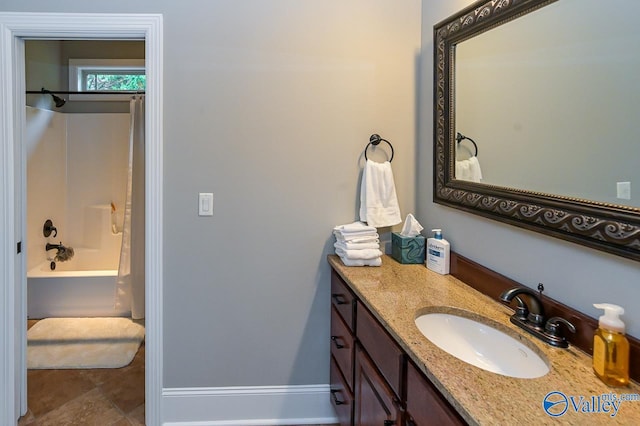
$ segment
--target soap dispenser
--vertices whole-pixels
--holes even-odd
[[[629,382],[629,343],[625,335],[625,323],[618,317],[624,313],[624,309],[616,305],[605,303],[603,304],[594,304],[593,306],[599,309],[604,309],[605,314],[599,317],[599,326],[594,335],[593,348],[593,368],[596,375],[606,384],[612,386],[626,386]]]
[[[442,238],[442,233],[441,229],[433,229],[434,235],[433,237],[428,239],[427,242],[426,265],[428,269],[443,275],[449,274],[450,266],[450,245],[448,241]]]

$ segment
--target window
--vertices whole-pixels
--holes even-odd
[[[144,71],[131,70],[127,71],[113,70],[82,70],[81,75],[81,83],[82,91],[136,91],[145,89],[145,76]]]
[[[82,100],[119,101],[126,100],[131,96],[126,94],[118,94],[119,91],[145,91],[146,84],[145,65],[143,59],[69,59],[69,90],[85,92],[98,91],[102,92],[106,91],[115,93],[111,95],[70,94],[69,100]]]

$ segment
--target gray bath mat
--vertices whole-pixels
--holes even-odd
[[[39,321],[27,331],[27,368],[32,369],[75,369],[98,368],[117,368],[125,366],[131,362],[144,338],[144,326],[137,323],[128,318],[48,318]]]

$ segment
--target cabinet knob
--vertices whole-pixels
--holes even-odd
[[[332,297],[335,301],[337,305],[343,305],[348,303],[344,295],[343,294],[339,294],[336,293],[332,294]]]
[[[341,391],[336,389],[337,390],[331,389],[333,390],[330,390],[333,401],[335,405],[341,405],[345,404],[345,402],[338,399],[337,395],[335,395]]]
[[[335,345],[337,349],[342,349],[346,347],[342,344],[338,342],[339,336],[331,336],[331,339]]]

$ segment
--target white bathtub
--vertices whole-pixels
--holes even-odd
[[[98,250],[76,248],[74,257],[68,262],[56,262],[56,270],[50,270],[50,261],[46,261],[27,272],[27,310],[28,318],[63,317],[83,317],[126,316],[129,312],[116,310],[114,306],[117,275],[117,265],[103,259]]]

